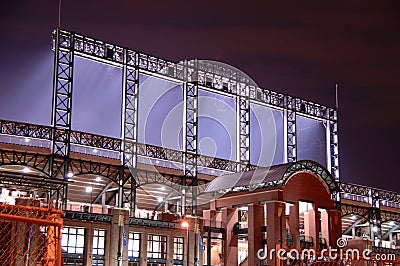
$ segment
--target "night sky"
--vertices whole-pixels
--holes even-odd
[[[335,106],[335,84],[339,84],[339,142],[341,181],[373,186],[400,192],[399,170],[400,133],[399,113],[400,55],[400,2],[380,0],[368,1],[278,1],[222,1],[218,0],[210,1],[72,1],[64,0],[62,4],[61,27],[73,31],[173,61],[195,58],[217,60],[237,67],[253,78],[259,86],[331,106]],[[51,33],[58,23],[58,0],[18,1],[2,2],[0,15],[0,118],[48,124],[50,120],[50,113],[44,121],[36,117],[51,104],[51,92],[40,88],[50,88],[52,68],[47,67],[52,62]]]

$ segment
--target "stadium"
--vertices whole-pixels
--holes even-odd
[[[388,254],[382,262],[363,260],[365,264],[395,265],[400,255],[400,193],[340,182],[339,164],[338,113],[334,108],[259,87],[250,77],[238,69],[219,62],[200,60],[170,61],[66,30],[56,29],[53,35],[54,75],[51,125],[40,125],[0,119],[0,243],[0,265],[244,265],[290,265],[276,257],[261,258],[259,250],[276,248],[313,249],[318,252],[329,247],[342,248],[370,249],[373,254]],[[109,81],[101,77],[113,77],[120,90],[107,94],[109,107],[86,99],[103,92],[100,88]],[[91,68],[101,72],[100,76],[90,77]],[[328,265],[343,265],[343,261],[337,260]],[[326,265],[324,260],[313,264]]]

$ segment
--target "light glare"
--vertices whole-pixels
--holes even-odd
[[[30,167],[24,167],[23,170],[24,173],[28,173],[32,171],[28,168]]]

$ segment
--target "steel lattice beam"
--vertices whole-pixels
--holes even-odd
[[[287,100],[286,104],[286,108],[284,113],[286,122],[285,131],[285,135],[286,151],[286,162],[293,162],[297,161],[297,152],[296,129],[296,116],[295,103],[295,99],[291,97],[287,97],[286,100]]]
[[[53,125],[52,148],[53,157],[55,156],[64,158],[64,164],[63,174],[64,180],[68,180],[67,173],[70,155],[70,147],[71,143],[70,139],[71,135],[71,118],[73,82],[74,43],[74,33],[62,33],[58,28],[55,32],[54,43],[54,54],[55,58],[54,69],[53,100],[52,127]],[[63,185],[62,202],[63,209],[65,209],[67,204],[68,184]],[[50,172],[54,172],[52,168]]]
[[[292,109],[299,113],[327,120],[336,120],[336,117],[331,112],[334,108],[329,107],[269,90],[263,88],[255,87],[251,89],[250,98],[253,101],[281,108],[287,108],[287,98],[294,99],[294,107]],[[198,85],[208,87],[236,97],[240,94],[237,88],[237,84],[241,81],[242,72],[205,62],[198,62],[196,68]],[[74,34],[74,44],[75,54],[78,55],[121,67],[124,65],[124,47],[78,34]],[[149,73],[156,74],[165,78],[183,82],[187,80],[190,81],[195,79],[188,79],[186,74],[187,70],[185,65],[181,63],[176,63],[132,50],[126,49],[128,54],[136,54],[136,60],[135,65],[144,73]],[[60,30],[62,35],[68,35],[73,33],[65,30]]]
[[[123,119],[121,132],[123,132],[122,139],[122,165],[130,168],[133,175],[130,181],[132,185],[129,195],[130,195],[130,204],[131,212],[134,213],[136,206],[135,200],[136,188],[135,184],[137,160],[137,135],[138,107],[139,71],[137,66],[138,62],[138,55],[134,52],[123,48]],[[119,189],[119,207],[123,207],[123,201],[124,189],[123,184],[118,183]]]
[[[182,196],[182,214],[185,214],[186,195],[189,191],[188,184],[190,184],[190,189],[192,193],[191,206],[191,211],[192,215],[196,215],[197,197],[198,191],[197,184],[198,186],[197,173],[197,151],[198,141],[197,137],[198,129],[198,89],[197,74],[195,71],[197,62],[190,68],[186,66],[187,71],[186,75],[187,77],[183,87],[184,95],[184,126],[185,130],[183,144],[184,142],[184,157],[183,166],[184,176],[182,180],[182,184],[186,190]]]
[[[52,138],[53,142],[52,148],[53,154],[64,157],[69,156],[70,141],[71,119],[73,71],[74,51],[74,34],[63,34],[58,30],[54,33],[56,34],[54,42],[55,56],[54,73],[53,96],[53,114],[52,118],[53,134]]]
[[[238,143],[237,147],[238,151],[237,156],[237,160],[240,164],[237,166],[239,167],[237,171],[245,171],[249,170],[250,158],[250,95],[250,86],[248,85],[249,81],[244,80],[238,83],[238,87],[239,95],[237,98],[237,119],[238,131],[237,133]]]
[[[332,111],[334,116],[336,119],[334,120],[329,122],[330,142],[329,140],[330,146],[330,169],[329,169],[336,180],[339,180],[339,162],[338,141],[338,130],[337,115],[337,111],[335,110],[333,111]]]

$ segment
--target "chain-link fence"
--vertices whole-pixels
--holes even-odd
[[[62,265],[60,239],[61,241],[62,216],[62,212],[55,209],[50,209],[28,206],[10,205],[0,203],[0,265],[15,266],[30,266],[34,265],[49,266],[57,266]]]

